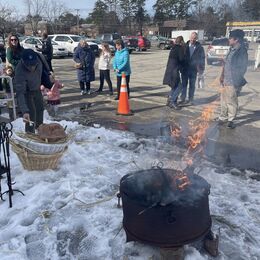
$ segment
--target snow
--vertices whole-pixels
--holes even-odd
[[[151,259],[159,259],[160,253],[158,249],[135,242],[125,243],[126,238],[122,225],[122,209],[118,209],[116,196],[120,179],[127,173],[143,169],[148,169],[159,162],[166,168],[174,168],[178,166],[178,162],[184,151],[173,144],[168,143],[161,139],[147,139],[138,137],[131,133],[105,129],[101,127],[85,127],[75,122],[61,120],[60,124],[67,127],[67,131],[75,136],[67,151],[62,158],[58,170],[34,171],[28,171],[24,170],[16,154],[11,151],[11,171],[12,177],[15,182],[13,188],[25,192],[25,197],[16,192],[13,197],[13,207],[9,208],[8,200],[0,202],[0,260],[14,260],[30,259],[34,260],[53,259],[107,260],[118,259],[138,260]],[[260,209],[259,182],[248,177],[254,173],[247,171],[242,173],[235,168],[232,175],[230,169],[221,168],[205,159],[201,159],[199,166],[195,168],[195,172],[201,175],[211,184],[210,207],[213,223],[213,231],[217,233],[220,228],[220,256],[216,259],[253,260],[260,260]],[[185,247],[185,260],[196,260],[213,259],[203,251],[190,245]],[[17,119],[13,124],[15,131],[21,131],[24,127],[21,119]],[[5,180],[2,180],[2,191],[7,188]],[[51,120],[45,115],[46,121]]]

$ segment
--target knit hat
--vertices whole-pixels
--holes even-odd
[[[229,35],[229,38],[243,39],[245,35],[244,31],[240,29],[234,29],[236,30],[232,30]]]
[[[33,66],[37,64],[38,63],[37,56],[36,52],[35,52],[31,49],[24,49],[22,53],[22,57],[21,57],[25,65],[29,66]]]

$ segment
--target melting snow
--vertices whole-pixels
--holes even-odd
[[[67,131],[74,133],[75,137],[63,157],[57,170],[35,171],[28,171],[24,170],[16,154],[11,151],[11,171],[12,177],[15,182],[14,189],[19,189],[24,192],[25,196],[15,192],[13,198],[13,207],[9,208],[8,200],[0,202],[0,260],[18,260],[29,259],[34,260],[53,259],[110,260],[127,259],[132,260],[159,259],[159,249],[137,243],[125,243],[125,234],[122,228],[122,210],[116,207],[117,201],[116,194],[121,177],[130,172],[142,169],[148,169],[157,162],[163,162],[164,168],[175,168],[183,152],[180,148],[159,140],[139,138],[130,133],[100,128],[84,127],[75,122],[61,121],[62,126],[67,125]],[[220,255],[218,259],[251,260],[260,260],[260,198],[259,194],[260,182],[249,178],[250,172],[232,174],[226,169],[221,169],[205,160],[194,170],[211,184],[210,207],[213,223],[213,231],[217,233],[220,228]],[[213,259],[204,252],[192,246],[185,246],[185,260],[192,260]],[[21,130],[24,126],[20,118],[14,122],[15,131]],[[2,182],[2,190],[6,189],[5,178]]]

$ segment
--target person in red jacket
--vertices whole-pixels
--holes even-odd
[[[60,98],[60,89],[61,89],[65,86],[59,82],[59,81],[55,79],[54,74],[52,75],[52,79],[53,85],[51,89],[49,89],[45,88],[42,84],[41,86],[41,90],[44,96],[46,95],[47,97],[47,104],[49,105],[50,111],[54,113],[55,116],[58,110],[58,105],[61,103]]]

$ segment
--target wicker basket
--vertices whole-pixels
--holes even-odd
[[[64,138],[64,142],[48,143],[46,143],[40,140],[34,139],[29,135],[27,134],[17,133],[13,133],[12,140],[16,143],[22,147],[32,152],[42,154],[46,154],[46,155],[58,153],[63,151],[68,145],[70,141],[69,137],[65,139]]]
[[[40,154],[32,152],[25,148],[11,141],[13,151],[16,153],[24,168],[25,169],[30,171],[37,170],[56,169],[58,165],[60,159],[66,150],[65,148],[62,152],[46,155],[48,154]]]

